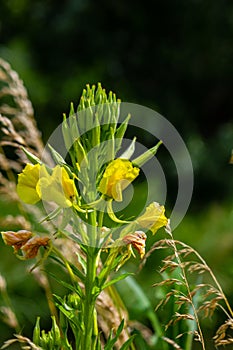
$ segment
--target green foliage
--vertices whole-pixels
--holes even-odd
[[[60,330],[56,322],[56,320],[54,316],[52,316],[52,326],[51,330],[47,333],[44,331],[41,332],[40,327],[40,319],[38,316],[36,323],[33,333],[33,342],[40,347],[45,350],[49,350],[53,349],[56,350],[60,350],[62,346],[62,341],[60,333]],[[72,348],[68,348],[66,349],[70,349]]]
[[[105,345],[104,350],[111,350],[114,346],[114,345],[117,341],[123,329],[124,325],[124,321],[123,319],[117,330],[115,336],[113,336],[112,331],[110,334]],[[121,350],[128,349],[134,338],[132,335],[127,341],[121,348]]]
[[[57,125],[61,111],[67,111],[70,100],[75,101],[87,81],[92,82],[101,81],[115,91],[120,91],[123,100],[143,104],[156,109],[174,124],[188,143],[192,158],[195,163],[196,189],[193,197],[197,204],[200,199],[204,203],[214,199],[223,200],[231,197],[233,186],[231,172],[228,163],[232,146],[232,65],[231,40],[233,31],[232,16],[233,6],[231,2],[191,1],[187,4],[185,0],[171,1],[165,4],[160,0],[156,2],[155,11],[151,11],[151,5],[145,6],[139,2],[113,2],[103,0],[98,4],[92,1],[83,2],[74,0],[58,3],[54,1],[46,2],[39,0],[31,2],[25,0],[20,2],[11,0],[0,3],[1,23],[1,38],[0,55],[9,61],[25,81],[35,108],[37,119],[45,141]],[[170,163],[166,172],[172,191],[176,190],[173,185],[174,175],[170,172]],[[150,135],[141,135],[147,142],[151,146]]]

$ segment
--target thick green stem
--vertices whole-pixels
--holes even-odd
[[[96,212],[94,211],[90,213],[88,230],[91,245],[87,248],[86,263],[86,274],[85,289],[84,312],[84,334],[82,350],[94,350],[96,337],[97,337],[95,323],[96,325],[96,321],[95,304],[97,296],[96,281],[98,252],[99,250],[96,246],[96,241],[97,237],[96,233],[97,231]]]
[[[97,249],[93,247],[89,247],[87,257],[87,268],[86,277],[85,290],[84,313],[84,334],[83,345],[82,350],[91,349],[89,350],[94,350],[94,345],[96,336],[96,329],[94,328],[96,315],[95,311],[95,307],[96,295],[94,292],[96,274],[97,264]]]

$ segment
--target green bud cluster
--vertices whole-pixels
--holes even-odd
[[[120,108],[120,101],[112,91],[107,94],[99,82],[98,85],[86,85],[86,89],[84,89],[76,111],[72,103],[71,106],[68,119],[65,114],[62,126],[63,136],[66,148],[68,152],[75,172],[83,185],[83,193],[88,194],[89,200],[96,200],[96,187],[102,176],[104,169],[104,165],[116,158],[116,154],[120,148],[128,123],[130,117],[127,116],[123,123],[119,124]]]
[[[40,327],[40,319],[38,316],[36,323],[33,333],[33,343],[40,347],[44,350],[60,350],[62,345],[62,343],[60,331],[58,326],[56,322],[55,316],[51,316],[52,320],[52,326],[51,330],[47,333],[43,330],[41,332]]]

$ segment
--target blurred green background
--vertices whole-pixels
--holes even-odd
[[[101,82],[107,90],[113,90],[122,101],[140,104],[156,110],[172,123],[186,142],[193,162],[195,180],[193,198],[190,208],[182,223],[175,231],[175,237],[189,243],[201,252],[213,269],[233,304],[233,211],[232,207],[233,185],[233,165],[229,164],[233,142],[233,66],[232,62],[233,50],[233,2],[225,0],[218,1],[206,0],[149,1],[144,3],[137,1],[77,0],[49,1],[36,0],[5,0],[0,3],[0,56],[8,61],[24,81],[35,110],[35,116],[45,142],[56,126],[60,124],[63,112],[68,112],[70,101],[77,103],[85,84]],[[17,310],[24,320],[30,319],[30,311],[34,316],[41,310],[35,310],[34,295],[41,301],[41,290],[35,287],[33,279],[25,273],[25,263],[19,263],[10,253],[10,249],[1,245],[1,254],[0,271],[7,279],[12,296],[15,301]],[[155,255],[150,266],[146,266],[144,274],[137,277],[143,281],[142,286],[147,292],[157,277],[159,262]],[[171,190],[171,197],[175,197],[176,177],[170,166],[164,165],[166,177]],[[0,323],[0,343],[9,337],[11,331]],[[3,204],[1,217],[14,211]],[[46,306],[42,303],[42,313],[46,314]],[[150,146],[150,139],[144,142]]]

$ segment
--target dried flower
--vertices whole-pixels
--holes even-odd
[[[18,342],[19,343],[21,344],[24,343],[27,345],[21,346],[21,348],[27,350],[25,349],[32,350],[44,350],[40,347],[35,345],[30,339],[19,334],[15,334],[15,338],[5,341],[1,349],[5,349],[13,344]]]
[[[151,230],[154,235],[160,227],[167,226],[168,220],[165,215],[165,210],[164,206],[158,205],[160,204],[156,202],[152,202],[146,209],[145,213],[141,216],[137,218],[137,223],[142,227]]]
[[[37,254],[40,247],[43,246],[47,246],[50,240],[50,238],[48,237],[44,237],[34,236],[30,240],[29,239],[25,245],[23,245],[21,249],[23,253],[25,259],[30,259],[36,257]]]
[[[9,231],[1,232],[3,240],[5,244],[13,247],[14,248],[14,252],[17,253],[21,248],[32,236],[32,232],[25,230],[21,230],[16,232],[12,231]]]
[[[132,163],[128,160],[118,158],[112,161],[107,167],[100,182],[99,189],[100,192],[112,198],[117,201],[122,201],[122,191],[138,176],[140,169],[136,167],[133,167]]]
[[[147,236],[146,235],[143,231],[135,231],[135,233],[131,233],[126,235],[123,239],[124,243],[132,245],[138,252],[140,256],[141,260],[144,257],[145,253],[145,244]]]

